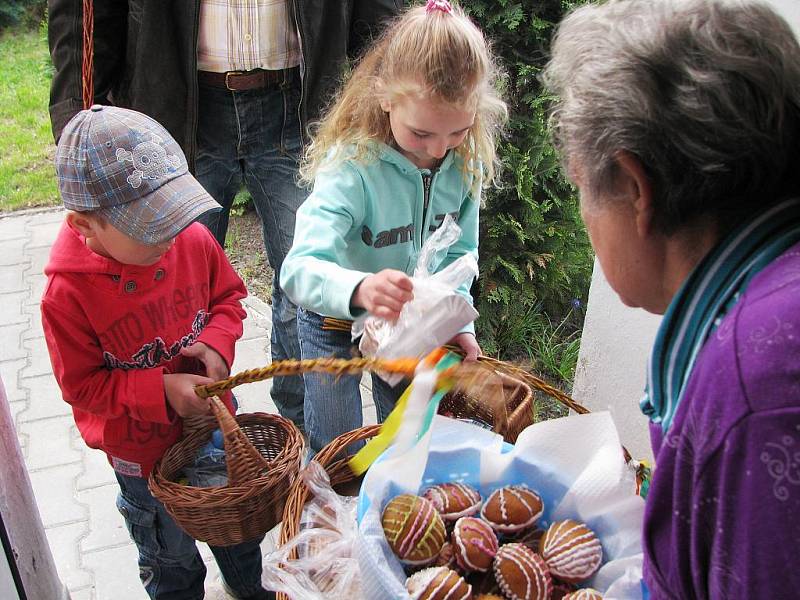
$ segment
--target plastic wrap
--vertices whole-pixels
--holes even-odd
[[[354,554],[355,539],[357,534],[356,507],[357,498],[340,496],[331,487],[328,475],[320,464],[312,460],[300,474],[309,491],[310,501],[305,505],[301,517],[299,534],[264,558],[262,581],[267,589],[285,593],[292,598],[307,600],[354,600],[362,597],[358,562]],[[297,559],[290,559],[290,554],[297,548]]]
[[[420,358],[449,341],[468,324],[475,320],[478,314],[467,299],[456,291],[458,287],[473,280],[479,274],[476,258],[470,254],[463,255],[441,270],[437,272],[449,249],[461,236],[461,230],[449,214],[436,232],[431,235],[422,247],[412,279],[414,298],[404,305],[396,322],[365,314],[354,321],[352,328],[353,339],[361,338],[359,349],[364,356],[385,358],[414,357]],[[380,374],[389,384],[396,385],[403,378],[399,374]]]
[[[361,570],[363,597],[367,599],[391,598],[410,599],[404,587],[405,575],[402,566],[387,544],[380,522],[381,510],[388,500],[401,493],[419,493],[434,482],[459,481],[477,487],[484,498],[496,488],[511,484],[525,484],[538,492],[544,500],[545,509],[540,522],[546,525],[555,520],[573,518],[584,522],[596,532],[603,546],[604,558],[600,570],[586,583],[604,593],[605,599],[641,597],[641,529],[644,501],[636,495],[633,469],[625,464],[618,436],[609,412],[602,412],[541,422],[525,429],[514,446],[504,443],[500,436],[468,424],[438,416],[430,430],[413,446],[395,447],[371,467],[363,483],[359,503],[360,530],[357,547]],[[417,376],[413,385],[418,389],[424,386]]]

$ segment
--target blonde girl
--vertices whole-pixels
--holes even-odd
[[[403,305],[413,297],[412,273],[421,246],[448,214],[455,218],[464,233],[439,266],[440,270],[465,253],[477,255],[480,191],[495,175],[495,141],[507,110],[496,90],[497,69],[482,33],[461,10],[444,0],[429,0],[427,5],[411,9],[393,23],[360,62],[318,128],[300,172],[305,181],[313,184],[313,192],[298,211],[293,246],[285,260],[279,277],[285,292],[298,306],[298,335],[303,359],[352,355],[350,333],[327,328],[326,317],[350,320],[364,311],[389,319],[397,319]],[[305,426],[313,452],[340,434],[363,424],[358,377],[333,379],[324,375],[305,375]],[[373,392],[378,420],[383,421],[392,408],[400,391],[373,377]],[[473,360],[481,352],[471,326],[452,339]],[[471,301],[468,284],[458,291]]]

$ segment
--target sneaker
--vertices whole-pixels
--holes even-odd
[[[224,591],[228,596],[230,598],[237,600],[275,600],[276,596],[275,592],[265,590],[263,588],[255,593],[247,596],[242,596],[238,595],[230,588],[220,574],[219,583]],[[207,599],[211,600],[211,598]]]

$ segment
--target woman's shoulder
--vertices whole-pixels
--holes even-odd
[[[751,416],[800,407],[800,263],[800,246],[786,252],[755,277],[741,299],[723,319],[705,343],[695,365],[684,399],[688,402],[687,419],[705,431],[703,447],[714,447],[723,442],[727,434],[738,422]]]
[[[764,410],[800,405],[800,388],[797,383],[800,379],[800,243],[777,258],[754,278],[741,300],[736,316],[735,337],[736,358],[744,393],[753,411]]]

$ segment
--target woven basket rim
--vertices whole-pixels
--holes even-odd
[[[182,507],[196,507],[201,506],[211,508],[231,505],[231,496],[237,496],[237,502],[241,502],[263,492],[266,485],[274,480],[276,472],[280,473],[288,468],[294,470],[294,463],[299,468],[302,462],[302,438],[292,423],[282,416],[269,413],[259,412],[233,416],[238,424],[242,421],[265,420],[285,430],[289,443],[295,432],[299,435],[300,444],[286,443],[274,459],[265,459],[269,467],[264,475],[238,485],[199,487],[181,483],[166,476],[162,471],[163,461],[187,448],[198,448],[210,438],[210,434],[218,427],[216,423],[211,423],[193,432],[170,447],[156,463],[150,475],[150,485],[152,490],[162,503]],[[172,474],[176,475],[193,460],[189,457],[184,463],[177,466]],[[178,495],[191,489],[191,493],[195,498],[189,499]]]

